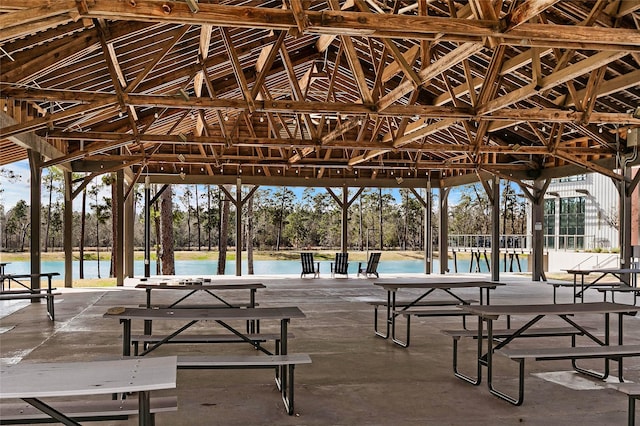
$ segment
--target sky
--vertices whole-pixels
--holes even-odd
[[[19,200],[24,200],[30,205],[30,190],[29,183],[30,177],[28,160],[17,162],[1,167],[0,169],[9,170],[22,177],[16,182],[10,182],[4,177],[0,177],[0,203],[4,208],[5,212],[14,207]],[[299,200],[301,200],[304,188],[298,187],[292,187],[291,189]],[[74,211],[79,211],[80,207],[81,197],[77,197],[74,201]],[[105,189],[103,196],[110,197],[110,190]],[[177,185],[176,193],[179,197],[180,185]],[[399,195],[397,189],[393,195],[398,199]],[[450,203],[455,203],[450,196]],[[43,188],[43,197],[46,195]]]
[[[29,181],[29,168],[28,161],[24,160],[1,167],[1,169],[13,171],[16,174],[21,176],[21,179],[17,182],[9,182],[4,176],[0,176],[0,189],[4,190],[0,194],[0,203],[5,207],[5,212],[14,207],[17,202],[22,199],[29,203],[30,192]]]

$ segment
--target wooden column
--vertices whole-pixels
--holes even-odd
[[[30,271],[31,274],[41,274],[41,192],[41,183],[42,179],[40,166],[42,157],[39,153],[32,150],[27,150],[30,169],[30,217],[31,221],[30,238],[30,262],[31,260]],[[31,277],[31,289],[40,289],[40,277]],[[32,302],[40,302],[36,298]]]
[[[492,193],[490,198],[492,210],[491,211],[491,235],[492,239],[491,250],[491,277],[492,281],[499,281],[500,241],[500,232],[499,228],[500,222],[500,178],[493,176],[491,187]]]
[[[148,175],[145,179],[145,195],[144,199],[145,203],[144,208],[144,277],[150,277],[150,247],[151,225],[151,215],[150,208],[151,202],[150,181]]]
[[[123,272],[125,277],[134,277],[135,270],[134,269],[134,237],[135,207],[135,194],[132,187],[136,184],[131,184],[127,192],[129,196],[125,198],[124,205],[124,244],[123,253],[124,257],[123,262]]]
[[[116,188],[116,196],[117,200],[116,204],[117,212],[116,231],[117,235],[113,237],[118,240],[113,242],[115,243],[116,259],[114,259],[114,272],[117,286],[124,286],[124,219],[124,171],[121,169],[116,172],[116,178],[115,182]]]
[[[73,267],[73,242],[72,238],[73,234],[73,208],[72,185],[72,172],[63,171],[64,183],[64,219],[63,242],[65,258],[64,263],[64,269],[65,273],[64,278],[64,285],[67,289],[72,287]]]
[[[341,236],[341,253],[347,253],[348,249],[348,209],[349,205],[348,200],[348,186],[344,186],[342,192],[342,201],[341,205],[342,221],[341,225],[342,229]]]
[[[532,281],[546,280],[544,273],[544,202],[544,197],[545,191],[540,189],[542,182],[540,181],[535,181],[534,185],[536,188],[532,198],[531,197],[532,211],[532,222],[531,226],[533,234],[532,243],[533,268],[532,273]]]
[[[631,237],[632,231],[631,227],[632,217],[632,193],[639,181],[631,178],[632,174],[630,166],[625,165],[622,170],[625,180],[619,183],[620,204],[620,220],[619,218],[620,228],[619,236],[620,244],[620,264],[621,268],[632,268],[632,241]],[[629,285],[631,278],[629,274],[625,274],[620,278]]]
[[[425,274],[432,274],[433,258],[432,235],[432,192],[430,178],[427,183],[426,194],[425,193],[424,218],[424,243],[425,265]]]
[[[450,191],[450,188],[440,188],[440,225],[439,248],[440,274],[445,274],[448,270],[448,195]]]
[[[238,177],[236,181],[236,199],[235,203],[236,211],[236,276],[241,276],[242,274],[241,268],[242,258],[242,209],[243,205],[242,196],[242,185],[241,178]]]

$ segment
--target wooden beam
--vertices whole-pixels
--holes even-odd
[[[43,20],[61,15],[69,15],[71,12],[78,13],[76,2],[71,0],[64,1],[50,1],[45,4],[40,5],[26,9],[0,14],[0,28],[6,29],[31,24],[37,21]],[[72,18],[68,16],[67,19]]]
[[[239,87],[248,106],[250,112],[253,113],[255,109],[254,100],[250,91],[241,65],[230,36],[226,28],[222,27],[219,30],[222,36],[223,41],[232,67]]]
[[[373,101],[370,88],[368,87],[367,80],[361,65],[360,60],[350,36],[342,35],[340,37],[343,47],[345,56],[348,62],[359,90],[360,96],[364,103],[372,103]],[[337,0],[329,0],[328,3],[334,10],[340,10],[340,6]],[[338,62],[339,58],[335,61]]]
[[[484,104],[478,107],[477,114],[483,115],[505,107],[522,100],[549,89],[606,65],[611,62],[625,56],[625,52],[600,52],[583,60],[551,74],[539,80],[539,85],[535,82],[515,90],[506,95]]]
[[[482,46],[474,43],[468,43],[460,46],[450,52],[422,69],[418,74],[422,84],[430,80],[444,71],[457,64],[469,57],[482,50]],[[379,111],[383,110],[405,95],[413,90],[414,88],[411,82],[406,80],[388,94],[383,97],[378,101],[377,106]]]
[[[306,33],[331,35],[352,36],[366,35],[377,37],[417,39],[439,39],[451,41],[480,43],[483,37],[502,37],[504,43],[515,45],[582,47],[599,45],[602,50],[631,49],[640,47],[640,34],[634,29],[597,27],[581,28],[570,25],[547,25],[524,23],[506,33],[500,30],[500,21],[399,15],[382,15],[367,13],[343,11],[338,9],[333,11],[306,11],[309,24]],[[201,3],[199,13],[193,14],[185,3],[172,3],[167,11],[165,3],[148,0],[137,0],[134,8],[128,2],[114,2],[110,0],[94,0],[88,6],[88,12],[79,15],[84,18],[122,19],[198,25],[207,24],[224,27],[259,28],[287,31],[298,26],[292,11],[257,7],[233,6]]]
[[[502,20],[505,33],[520,25],[527,22],[558,2],[559,0],[526,0],[525,2],[518,5],[516,9],[507,14]]]

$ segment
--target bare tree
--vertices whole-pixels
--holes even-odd
[[[161,197],[160,227],[161,229],[161,252],[162,274],[169,275],[175,275],[174,248],[174,238],[173,215],[172,186],[168,184],[168,187],[162,192]]]
[[[219,254],[217,272],[218,275],[224,275],[226,267],[227,244],[228,234],[228,230],[230,214],[230,202],[226,198],[224,199],[220,198],[223,205],[220,221],[219,244]]]
[[[253,193],[249,198],[247,205],[247,229],[246,236],[247,258],[247,270],[249,275],[254,275],[253,254],[253,241],[254,237],[253,220]]]
[[[195,217],[197,229],[197,250],[200,251],[202,246],[201,233],[200,213],[199,200],[198,189],[198,185],[195,185]]]

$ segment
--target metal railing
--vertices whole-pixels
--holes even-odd
[[[492,246],[491,241],[492,240],[491,235],[485,234],[480,235],[476,234],[459,234],[455,235],[449,235],[448,240],[449,247],[453,249],[472,248],[489,248]],[[527,249],[531,248],[531,236],[523,234],[505,234],[500,236],[499,243],[500,248],[511,249]]]

